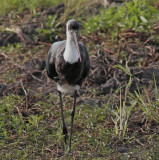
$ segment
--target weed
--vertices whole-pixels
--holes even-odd
[[[130,114],[132,110],[136,104],[136,102],[134,102],[130,105],[132,106],[126,106],[125,101],[122,102],[121,97],[121,90],[120,92],[120,104],[119,108],[116,104],[116,110],[112,110],[112,112],[115,117],[116,118],[112,118],[113,121],[115,125],[115,131],[117,136],[118,134],[119,138],[120,139],[121,139],[125,138],[125,134],[128,126],[128,121]]]
[[[57,17],[56,15],[54,16],[48,16],[45,21],[45,24],[43,28],[38,28],[37,31],[39,35],[40,39],[40,40],[46,42],[44,41],[49,41],[51,42],[59,40],[59,36],[58,36],[60,32],[60,29],[57,29],[58,21],[57,22]]]
[[[28,119],[29,123],[38,128],[39,121],[43,118],[42,114],[41,116],[35,115],[31,115]]]
[[[116,104],[116,110],[112,110],[112,112],[115,117],[116,118],[112,118],[113,121],[115,125],[115,131],[117,135],[118,135],[120,139],[124,138],[128,124],[128,119],[130,114],[132,110],[136,104],[136,102],[131,102],[131,106],[126,106],[127,99],[129,91],[130,85],[131,87],[132,79],[132,75],[128,66],[126,62],[126,66],[124,69],[124,67],[120,65],[116,65],[116,67],[117,67],[124,71],[129,77],[129,81],[125,88],[125,97],[123,102],[122,100],[121,91],[121,87],[120,90],[120,104],[119,108]]]

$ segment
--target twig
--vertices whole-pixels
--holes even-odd
[[[51,46],[53,44],[44,42],[37,41],[35,42],[34,43],[48,45],[46,46]]]
[[[148,148],[148,146],[147,146],[139,141],[140,140],[136,139],[136,142],[145,148]]]
[[[53,151],[47,147],[45,147],[46,152],[47,151],[51,151],[49,152],[53,153]]]
[[[37,80],[41,82],[42,82],[42,80],[37,78],[32,74],[31,75],[32,77]]]
[[[3,45],[5,46],[7,42],[13,35],[13,33],[11,34],[4,40]]]
[[[19,116],[23,116],[22,115],[18,107],[16,107],[17,111]]]
[[[121,84],[117,78],[116,77],[116,71],[114,71],[113,78],[116,80],[117,84],[117,85]]]
[[[136,36],[137,34],[138,33],[126,32],[128,33],[123,33],[123,35],[132,35]]]
[[[154,55],[155,51],[155,49],[150,46],[146,46],[145,48],[149,49],[150,52],[147,54],[151,56]]]
[[[20,80],[20,83],[25,94],[26,97],[27,93],[24,87],[22,80]]]
[[[26,108],[25,106],[26,112],[28,109],[28,99],[27,94],[28,94],[25,89],[23,83],[21,79],[20,82],[23,90],[25,94],[25,102],[26,106],[25,104]]]
[[[1,56],[2,54],[5,58],[6,59],[11,59],[4,53],[0,53]]]
[[[104,49],[104,50],[112,54],[116,54],[116,53],[105,48]]]
[[[20,101],[18,104],[19,105],[23,100],[27,98],[28,92]],[[22,117],[21,111],[20,113],[19,107],[16,107],[17,111],[20,117],[21,115]]]
[[[92,71],[93,72],[89,74],[89,77],[95,73],[100,67],[98,67]]]
[[[144,43],[143,45],[144,45],[150,41],[149,37]]]

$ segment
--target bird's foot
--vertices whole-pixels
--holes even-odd
[[[64,136],[64,140],[65,144],[67,144],[67,140],[68,138],[67,134],[65,135]]]
[[[63,127],[63,132],[65,144],[67,144],[68,135],[67,134],[68,132],[66,127]]]

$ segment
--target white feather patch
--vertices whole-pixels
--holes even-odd
[[[60,85],[58,82],[57,85],[57,90],[63,93],[72,93],[76,90],[77,92],[80,88],[80,86],[78,85],[67,85],[69,84]]]
[[[76,47],[74,43],[73,42],[69,43],[66,42],[66,48],[64,54],[64,59],[67,63],[68,62],[72,64],[78,61],[79,57],[79,55]]]

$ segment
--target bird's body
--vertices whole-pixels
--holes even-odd
[[[59,93],[62,118],[63,130],[64,137],[66,143],[67,135],[67,129],[64,118],[63,109],[62,98],[61,93],[74,93],[74,104],[73,109],[71,115],[72,116],[71,121],[71,127],[69,145],[68,152],[70,152],[71,144],[72,131],[73,123],[75,112],[76,97],[76,93],[80,88],[84,79],[86,78],[89,73],[90,67],[90,62],[87,50],[85,45],[81,43],[78,42],[78,37],[77,39],[78,34],[79,24],[77,21],[73,20],[69,20],[67,23],[66,28],[67,32],[67,39],[65,40],[53,43],[48,53],[48,57],[46,63],[46,68],[48,76],[52,79],[57,83],[57,89]]]
[[[65,49],[67,49],[66,44],[66,40],[63,41],[60,41],[52,44],[52,45],[49,51],[48,55],[47,64],[46,62],[47,66],[46,65],[48,75],[51,79],[55,80],[57,84],[57,90],[58,90],[63,93],[71,93],[75,91],[75,90],[79,90],[81,85],[82,85],[83,80],[85,79],[89,72],[90,64],[88,55],[86,47],[81,43],[79,43],[79,47],[81,55],[82,62],[80,62],[80,60],[78,56],[78,52],[77,54],[74,54],[74,52],[77,52],[74,46],[72,46],[72,55],[67,55],[67,53],[71,53],[71,49],[70,45],[68,51]],[[63,53],[66,53],[66,59],[64,56],[65,54]],[[67,59],[68,61],[64,60]]]

